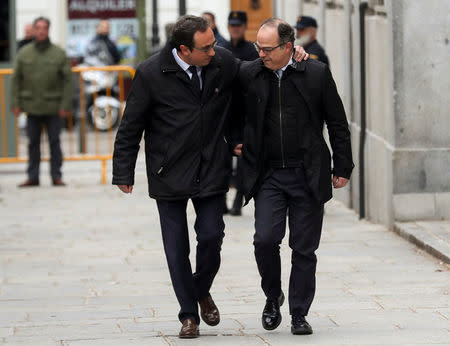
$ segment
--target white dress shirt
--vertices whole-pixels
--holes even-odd
[[[182,69],[184,71],[188,74],[189,78],[192,79],[192,74],[190,70],[189,69],[190,65],[181,59],[179,56],[176,48],[173,48],[172,53],[177,63]],[[200,85],[200,89],[202,89],[202,85],[203,83],[201,74],[202,70],[202,67],[196,66],[197,72],[198,78],[199,76]]]

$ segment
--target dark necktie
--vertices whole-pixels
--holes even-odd
[[[192,86],[195,92],[199,94],[201,93],[200,82],[198,75],[196,66],[190,66],[189,69],[192,74],[192,76],[191,80]]]

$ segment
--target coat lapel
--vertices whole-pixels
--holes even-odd
[[[198,97],[198,95],[192,88],[192,84],[190,79],[186,72],[182,70],[180,66],[176,62],[173,56],[172,51],[173,47],[168,43],[160,52],[161,62],[161,71],[164,73],[175,73],[176,77],[190,90],[195,97]]]
[[[311,98],[310,94],[308,90],[305,86],[303,82],[304,77],[303,73],[299,73],[299,78],[293,78],[292,80],[297,89],[305,101],[310,111],[311,111],[310,102],[311,102]],[[306,63],[303,61],[295,63],[291,66],[298,72],[303,72],[305,69]]]

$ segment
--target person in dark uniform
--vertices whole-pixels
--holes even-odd
[[[245,40],[245,35],[247,28],[247,24],[248,20],[247,15],[245,11],[231,11],[228,17],[228,29],[230,36],[230,41],[226,41],[223,47],[231,51],[234,56],[239,59],[245,61],[250,61],[254,60],[258,58],[258,54],[255,49],[252,42]]]
[[[227,42],[227,41],[219,32],[215,22],[215,15],[211,12],[203,12],[202,15],[202,17],[208,21],[210,25],[210,27],[213,31],[217,44],[217,45],[222,46]]]
[[[303,46],[306,52],[310,54],[310,58],[321,61],[329,66],[329,61],[324,49],[316,40],[317,32],[318,25],[316,20],[309,16],[299,16],[295,27],[297,31],[297,39],[295,42],[296,45]]]
[[[18,51],[20,49],[27,44],[32,42],[33,40],[34,42],[34,30],[33,25],[29,23],[30,24],[26,24],[24,28],[25,34],[24,38],[17,43],[17,47]]]
[[[243,61],[252,61],[258,58],[258,54],[252,42],[245,40],[245,33],[247,29],[247,25],[248,19],[245,11],[231,11],[228,18],[228,28],[230,36],[230,41],[226,41],[223,47],[231,51],[233,56]],[[232,208],[228,211],[230,215],[238,216],[242,214],[241,210],[243,202],[242,181],[242,172],[240,159],[238,156],[236,163],[236,168],[234,172],[234,184],[237,189]]]
[[[289,284],[289,309],[292,316],[291,329],[292,334],[312,334],[312,328],[305,319],[315,295],[315,277],[317,260],[315,252],[319,245],[322,226],[324,203],[332,198],[332,188],[342,188],[348,183],[353,167],[350,134],[344,108],[329,68],[323,63],[310,59],[306,61],[296,62],[292,60],[294,37],[294,30],[287,22],[272,17],[261,25],[255,45],[259,52],[260,59],[242,64],[239,73],[238,89],[241,94],[233,98],[234,107],[242,110],[242,114],[233,114],[231,119],[237,134],[231,142],[235,155],[242,155],[242,162],[244,181],[243,187],[247,203],[252,197],[255,202],[255,229],[254,240],[255,256],[261,279],[261,286],[267,298],[262,315],[262,326],[269,331],[277,328],[281,322],[280,307],[284,301],[281,280],[280,244],[285,235],[287,219],[289,223],[289,245],[292,250],[291,269]],[[332,158],[323,136],[324,123],[326,124],[333,153]]]

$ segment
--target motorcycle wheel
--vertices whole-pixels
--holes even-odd
[[[116,126],[118,122],[120,112],[119,108],[110,106],[110,119],[108,119],[108,109],[98,106],[96,110],[93,104],[88,109],[88,114],[90,118],[93,125],[100,131],[106,131]]]

